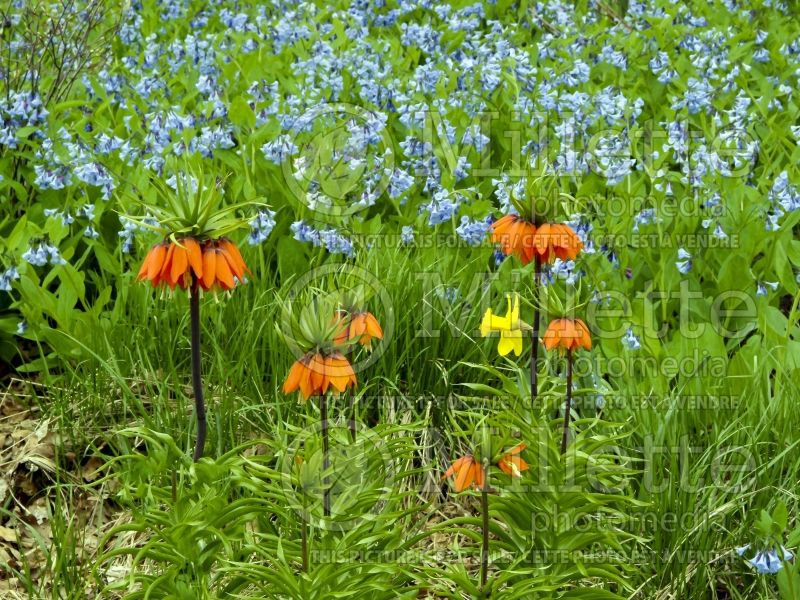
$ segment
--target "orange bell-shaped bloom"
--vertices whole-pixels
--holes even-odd
[[[349,387],[354,387],[357,383],[355,374],[349,361],[339,352],[334,352],[333,354],[326,357],[324,364],[324,370],[325,380],[339,393],[344,392]]]
[[[493,243],[499,244],[502,252],[506,255],[515,254],[524,266],[535,258],[534,237],[537,230],[535,225],[517,215],[507,215],[494,222],[491,226],[492,230],[491,239]]]
[[[357,381],[352,367],[347,359],[339,351],[326,356],[319,352],[309,352],[297,360],[292,366],[283,385],[283,392],[287,394],[299,390],[304,401],[312,396],[323,395],[331,388],[336,393],[344,392],[348,387],[355,387]]]
[[[552,321],[545,332],[543,339],[544,346],[549,350],[556,348],[567,351],[577,350],[579,348],[583,348],[587,350],[591,350],[592,344],[590,331],[582,319],[578,319],[561,318]]]
[[[485,474],[482,466],[470,453],[455,461],[445,473],[442,478],[444,479],[451,476],[455,476],[454,485],[456,492],[460,492],[472,486],[479,490],[483,487],[485,479]]]
[[[189,288],[193,281],[192,272],[196,281],[203,276],[203,263],[200,245],[196,239],[191,237],[185,237],[175,241],[166,241],[155,245],[148,253],[138,273],[137,280],[150,280],[154,288],[163,283],[173,289],[177,286],[183,289]]]
[[[498,460],[498,467],[505,473],[513,477],[521,477],[521,473],[529,469],[529,465],[518,455],[526,448],[526,444],[520,443],[513,447]]]
[[[383,332],[381,326],[373,314],[367,311],[363,311],[354,313],[348,313],[341,310],[338,314],[338,318],[340,322],[339,329],[334,340],[336,344],[341,345],[351,340],[355,340],[370,351],[373,339],[383,339]]]
[[[532,245],[535,253],[543,263],[548,263],[557,258],[564,260],[574,260],[583,247],[583,243],[573,229],[565,224],[541,224],[534,233]]]
[[[242,283],[246,274],[250,273],[236,245],[230,240],[226,238],[222,238],[215,240],[208,240],[202,247],[202,266],[203,272],[202,277],[199,281],[200,286],[206,291],[220,289],[226,291],[233,289],[237,281]]]

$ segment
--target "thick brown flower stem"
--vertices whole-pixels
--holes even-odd
[[[195,399],[195,410],[197,421],[197,436],[193,459],[196,463],[203,455],[207,426],[201,372],[200,312],[200,305],[199,290],[195,282],[191,289],[190,300],[191,357],[193,391]]]
[[[329,435],[328,428],[327,399],[324,393],[319,396],[320,402],[320,408],[321,430],[323,441],[323,510],[325,518],[330,516],[330,491],[329,486],[330,484],[328,471],[330,466],[329,459]]]
[[[561,448],[561,452],[563,455],[566,451],[569,431],[571,409],[572,389],[572,350],[567,350],[567,367],[566,390],[566,400]]]
[[[489,508],[488,499],[489,493],[488,466],[485,462],[481,467],[484,471],[484,483],[481,490],[482,531],[482,535],[481,572],[481,590],[485,590],[488,574],[489,546]]]
[[[308,557],[308,536],[306,516],[307,516],[304,509],[303,518],[301,524],[301,543],[302,565],[302,571],[307,573],[309,568]]]
[[[539,304],[540,297],[541,262],[538,256],[535,259],[533,295],[534,310],[532,324],[531,363],[530,385],[531,387],[531,407],[534,408],[538,393],[538,356],[539,334],[540,308]]]
[[[356,424],[355,401],[355,396],[351,389],[348,399],[349,427],[352,441],[355,442],[357,437]],[[346,331],[346,339],[349,343],[352,323],[352,314],[348,319],[348,323]],[[345,356],[349,361],[353,351],[353,346],[348,346],[345,352]]]

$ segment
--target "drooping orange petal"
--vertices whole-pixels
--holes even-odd
[[[512,470],[508,462],[509,459],[505,457],[502,457],[497,464],[500,469],[505,473],[509,475],[512,475]]]
[[[144,279],[147,273],[149,264],[150,264],[152,256],[151,257],[152,251],[150,251],[146,256],[138,272],[137,277],[137,281],[140,281]]]
[[[536,230],[532,224],[525,223],[520,226],[518,245],[517,246],[517,254],[523,265],[526,265],[532,261],[535,257],[535,247],[533,241]]]
[[[550,246],[550,233],[551,225],[546,223],[539,226],[533,238],[533,244],[535,252],[539,255],[540,259],[545,262],[549,262]]]
[[[330,380],[331,385],[339,392],[344,392],[347,387],[355,384],[355,377],[351,367],[349,361],[340,354],[331,355],[326,371]]]
[[[499,468],[508,475],[514,477],[521,477],[521,473],[529,468],[528,464],[519,456],[513,456],[509,454],[502,457],[498,463]]]
[[[236,260],[224,246],[220,245],[218,251],[225,260],[234,276],[240,281],[243,281],[244,273],[244,264]]]
[[[370,313],[366,313],[365,322],[366,333],[370,335],[371,337],[379,339],[383,339],[383,332],[381,327],[375,316]]]
[[[203,272],[203,255],[199,243],[194,238],[188,237],[182,240],[181,242],[185,247],[189,265],[190,265],[195,275],[198,279],[202,278]]]
[[[500,236],[507,232],[509,227],[517,221],[518,217],[514,215],[509,214],[505,215],[496,221],[491,224],[491,228],[493,231],[493,236]]]
[[[207,247],[203,254],[203,267],[202,286],[207,292],[214,284],[216,276],[216,253],[213,248]]]
[[[220,245],[226,250],[237,263],[239,270],[243,273],[250,274],[250,271],[246,265],[238,248],[232,241],[226,238],[222,238],[220,241]]]
[[[520,477],[522,472],[529,468],[527,464],[519,455],[527,446],[524,442],[520,442],[505,453],[497,463],[499,468],[508,475],[516,477]]]
[[[559,339],[560,335],[558,327],[559,320],[557,319],[550,323],[544,335],[543,342],[544,345],[547,350],[551,350],[555,348],[559,343]]]
[[[453,475],[459,471],[465,463],[472,458],[468,455],[464,456],[459,458],[451,464],[450,468],[449,468],[441,478],[444,479]]]
[[[363,335],[366,329],[366,326],[364,313],[358,313],[353,315],[348,326],[349,334],[349,339],[358,339]]]
[[[167,247],[163,244],[159,244],[152,249],[149,255],[149,260],[146,278],[152,281],[156,281],[160,273],[167,254]]]
[[[310,371],[304,361],[303,367],[303,371],[300,380],[300,389],[303,399],[306,400],[312,395],[314,394],[314,389],[311,380],[311,371]]]
[[[534,237],[537,226],[515,215],[506,215],[492,225],[492,241],[499,244],[503,253],[507,255],[514,254],[519,258],[523,265],[529,263],[534,257]]]
[[[564,253],[566,257],[566,260],[574,260],[583,247],[583,243],[575,231],[569,226],[562,223],[561,228],[564,237],[563,242]]]
[[[476,461],[473,466],[473,477],[475,485],[480,489],[484,487],[485,475],[484,470],[482,464]]]
[[[334,356],[329,355],[324,358],[324,362],[326,378],[326,382],[328,386],[332,386],[339,392],[343,391],[344,387],[340,389],[340,381],[338,378],[338,371],[336,362],[333,357]]]
[[[155,265],[157,256],[157,249],[164,246],[157,245],[149,250],[145,258],[137,275],[137,280],[140,281],[146,278],[149,279],[153,279],[148,275],[153,269],[153,265]]]
[[[578,335],[575,326],[573,319],[564,319],[562,320],[564,328],[562,335],[562,338],[568,349],[572,349],[577,340]]]
[[[227,261],[221,253],[215,251],[216,269],[216,279],[220,284],[221,287],[226,290],[232,290],[235,284],[233,275]]]
[[[474,477],[473,470],[474,460],[472,456],[467,456],[465,461],[461,467],[457,471],[456,478],[454,484],[456,492],[461,492],[472,484]]]
[[[169,243],[167,247],[167,252],[163,262],[159,275],[161,279],[168,280],[171,268],[172,261],[175,248],[175,244]]]
[[[296,360],[293,364],[283,385],[283,392],[287,394],[296,391],[299,387],[300,381],[305,367],[300,360]]]
[[[173,286],[181,282],[188,266],[188,259],[186,249],[176,244],[173,244],[174,248],[169,280]]]
[[[500,245],[503,253],[507,255],[512,253],[514,248],[513,235],[518,217],[514,215],[506,215],[491,225],[492,230],[491,241]]]
[[[591,334],[588,328],[583,320],[577,318],[576,323],[576,328],[580,334],[579,342],[580,346],[581,346],[587,350],[591,350],[592,346]]]
[[[311,358],[308,364],[308,368],[311,373],[310,378],[312,387],[317,394],[324,393],[327,391],[326,378],[326,370],[323,357],[319,353],[315,353]]]

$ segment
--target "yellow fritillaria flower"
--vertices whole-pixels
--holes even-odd
[[[505,356],[513,351],[515,355],[520,356],[523,348],[523,339],[522,330],[531,327],[519,319],[519,298],[518,294],[511,295],[507,294],[508,309],[505,316],[494,315],[491,309],[487,309],[480,326],[481,336],[486,337],[493,332],[500,332],[498,351],[501,356]]]

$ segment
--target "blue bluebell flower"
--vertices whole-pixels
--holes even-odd
[[[46,241],[44,241],[30,246],[22,256],[23,260],[34,266],[44,266],[49,263],[54,266],[66,264],[57,247]]]
[[[778,289],[779,282],[757,281],[757,285],[756,296],[766,296],[768,293],[768,288],[774,292]]]
[[[641,348],[641,343],[639,338],[634,334],[633,329],[629,327],[626,332],[622,339],[623,346],[629,350],[637,350]]]
[[[403,245],[409,245],[413,243],[415,238],[413,226],[408,225],[401,227],[401,233],[400,240]]]
[[[479,246],[484,239],[491,225],[491,218],[479,220],[473,220],[466,216],[462,216],[460,224],[456,229],[456,233],[468,244],[472,246]]]
[[[773,547],[760,550],[751,558],[746,561],[749,564],[760,574],[774,574],[780,571],[783,567],[782,561],[790,561],[794,559],[793,553],[781,545],[780,548]],[[741,557],[751,546],[749,544],[736,549],[736,553]]]
[[[289,157],[294,155],[298,152],[298,148],[293,142],[290,136],[286,134],[282,134],[275,139],[263,145],[260,150],[269,161],[279,165]]]
[[[0,275],[0,291],[4,291],[9,292],[12,290],[12,283],[17,280],[19,280],[20,276],[16,266],[12,265],[1,274]]]
[[[67,212],[56,209],[44,209],[43,214],[48,217],[58,217],[61,221],[63,225],[71,225],[74,221],[74,217]]]
[[[276,223],[274,218],[275,212],[269,209],[261,209],[258,213],[249,223],[250,227],[250,232],[248,238],[249,245],[259,245],[266,241],[273,229]]]
[[[692,255],[688,251],[683,248],[679,248],[678,253],[678,261],[675,263],[678,270],[681,274],[685,275],[689,273],[692,267]]]

